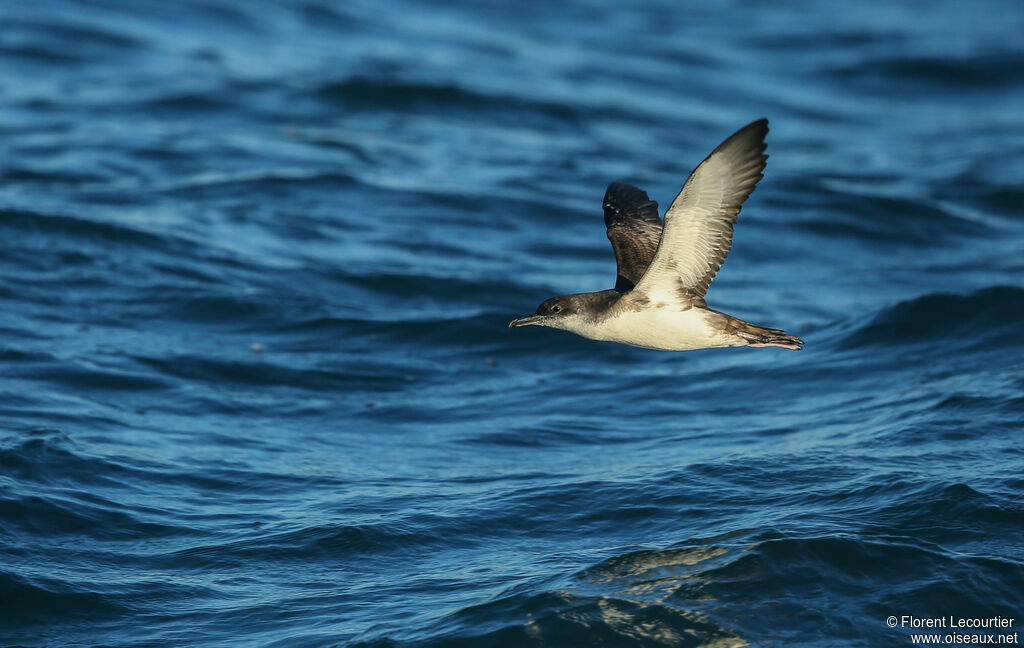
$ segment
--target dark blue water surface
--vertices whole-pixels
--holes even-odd
[[[887,626],[888,615],[1016,618],[999,636],[1024,629],[1024,5],[1018,0],[877,3],[747,2],[694,3],[258,0],[11,0],[0,9],[0,644],[32,646],[815,646],[912,646],[909,628]],[[805,338],[806,350],[739,349],[662,353],[585,340],[558,330],[505,327],[551,295],[612,287],[616,271],[600,213],[604,187],[619,177],[643,186],[665,208],[695,164],[731,132],[761,116],[771,119],[767,175],[742,212],[731,255],[707,297],[713,307]]]

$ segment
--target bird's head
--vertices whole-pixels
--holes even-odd
[[[580,318],[580,295],[565,295],[550,298],[541,303],[534,314],[526,317],[515,319],[509,323],[510,328],[532,325],[546,326],[559,329],[574,330],[577,322]]]

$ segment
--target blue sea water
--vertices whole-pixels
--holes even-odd
[[[33,0],[0,6],[0,646],[468,647],[473,646],[912,646],[911,630],[886,618],[1015,618],[998,636],[1024,631],[1024,8],[1019,0],[860,2],[446,2],[290,0]],[[616,277],[599,204],[609,181],[625,177],[667,207],[691,169],[728,134],[760,116],[771,119],[766,176],[742,212],[731,255],[707,296],[714,308],[803,337],[806,350],[732,349],[669,354],[595,342],[550,329],[505,327],[552,295],[609,288]]]

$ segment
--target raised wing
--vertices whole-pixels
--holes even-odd
[[[768,120],[760,119],[739,130],[720,145],[694,170],[666,213],[664,229],[659,247],[647,271],[635,287],[658,302],[680,298],[703,299],[710,284],[722,265],[732,245],[733,228],[743,203],[754,189],[766,165],[766,159],[764,139],[768,131]]]
[[[609,185],[604,198],[603,206],[608,238],[612,245],[617,263],[617,277],[615,289],[622,292],[631,290],[644,274],[655,256],[662,233],[662,223],[658,213],[658,203],[649,199],[645,191],[618,180]]]

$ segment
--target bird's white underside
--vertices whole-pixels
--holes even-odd
[[[640,310],[627,310],[597,322],[578,319],[569,330],[591,339],[621,343],[650,349],[678,351],[746,345],[747,341],[724,332],[710,324],[705,309],[688,307],[685,311],[668,303]]]

